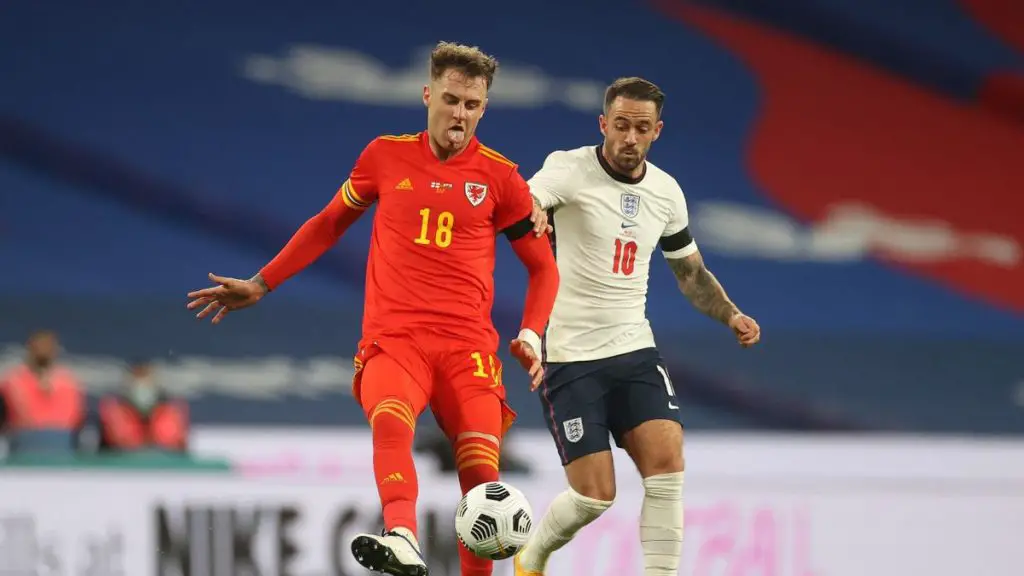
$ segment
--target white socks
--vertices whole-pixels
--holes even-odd
[[[677,576],[679,568],[683,536],[683,496],[684,472],[679,472],[652,476],[643,480],[645,495],[642,507],[640,523],[640,535],[645,567],[643,576]]]
[[[644,559],[644,576],[678,576],[684,529],[683,506],[684,472],[654,475],[643,480],[645,493],[640,518],[640,536]],[[520,557],[520,566],[529,571],[542,572],[550,555],[570,541],[580,529],[595,520],[612,505],[612,501],[602,501],[583,496],[570,488],[555,498],[529,540]]]
[[[580,529],[595,520],[614,503],[613,502],[593,499],[582,495],[569,488],[554,499],[520,555],[521,566],[530,571],[542,572],[550,554],[562,547],[571,540]]]

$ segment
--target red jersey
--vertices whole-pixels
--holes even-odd
[[[496,234],[530,216],[533,202],[528,185],[519,173],[516,164],[472,138],[463,152],[444,162],[433,154],[426,131],[413,135],[378,137],[365,148],[340,192],[347,207],[361,211],[377,202],[368,260],[363,325],[364,337],[417,333],[461,339],[471,344],[497,350],[498,336],[491,319]]]

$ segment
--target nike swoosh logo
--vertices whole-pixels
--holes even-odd
[[[677,410],[678,408],[679,407],[673,404],[674,403],[669,402],[668,405],[669,408],[673,410]]]
[[[637,226],[637,224],[635,223],[627,223],[623,222],[622,224],[621,222],[621,228],[624,229]]]

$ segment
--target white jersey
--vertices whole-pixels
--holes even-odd
[[[569,151],[556,151],[548,156],[542,168],[529,181],[531,193],[544,209],[553,209],[554,245],[561,283],[546,333],[546,360],[552,362],[573,362],[600,359],[655,346],[654,336],[646,315],[646,299],[652,254],[659,244],[667,258],[681,258],[697,252],[697,247],[688,230],[688,214],[683,192],[674,178],[649,162],[641,178],[631,179],[613,171],[600,153],[600,146],[588,146]]]

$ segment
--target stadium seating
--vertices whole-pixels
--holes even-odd
[[[637,2],[620,27],[609,24],[622,3],[526,0],[479,13],[479,21],[446,39],[478,44],[499,56],[503,65],[479,136],[532,174],[550,150],[596,143],[603,85],[622,74],[648,77],[667,91],[666,128],[650,159],[677,176],[686,191],[696,240],[734,299],[761,322],[766,338],[760,350],[740,351],[723,330],[685,307],[666,267],[656,265],[648,305],[663,353],[692,406],[687,421],[694,427],[839,427],[1024,432],[1015,399],[1024,334],[1024,162],[1024,11],[993,19],[988,0],[804,0],[780,3],[727,0]],[[0,68],[13,71],[0,93],[0,270],[0,343],[18,343],[34,325],[56,326],[80,361],[145,354],[162,358],[186,380],[183,357],[212,368],[193,390],[198,421],[358,422],[361,414],[344,397],[344,379],[308,377],[304,363],[347,357],[357,338],[369,218],[359,223],[329,257],[276,294],[268,304],[217,327],[199,326],[184,309],[184,292],[204,284],[206,272],[249,275],[333,194],[363,145],[378,134],[412,132],[424,124],[418,93],[426,72],[424,52],[450,24],[447,14],[425,3],[399,17],[386,3],[188,2],[166,4],[115,2],[109,13],[78,2],[14,3],[0,17]],[[516,327],[526,276],[500,241],[496,320],[507,336]],[[247,389],[245,372],[228,368],[270,356],[292,360],[272,386]],[[512,370],[505,371],[524,425],[543,425],[538,411]]]

